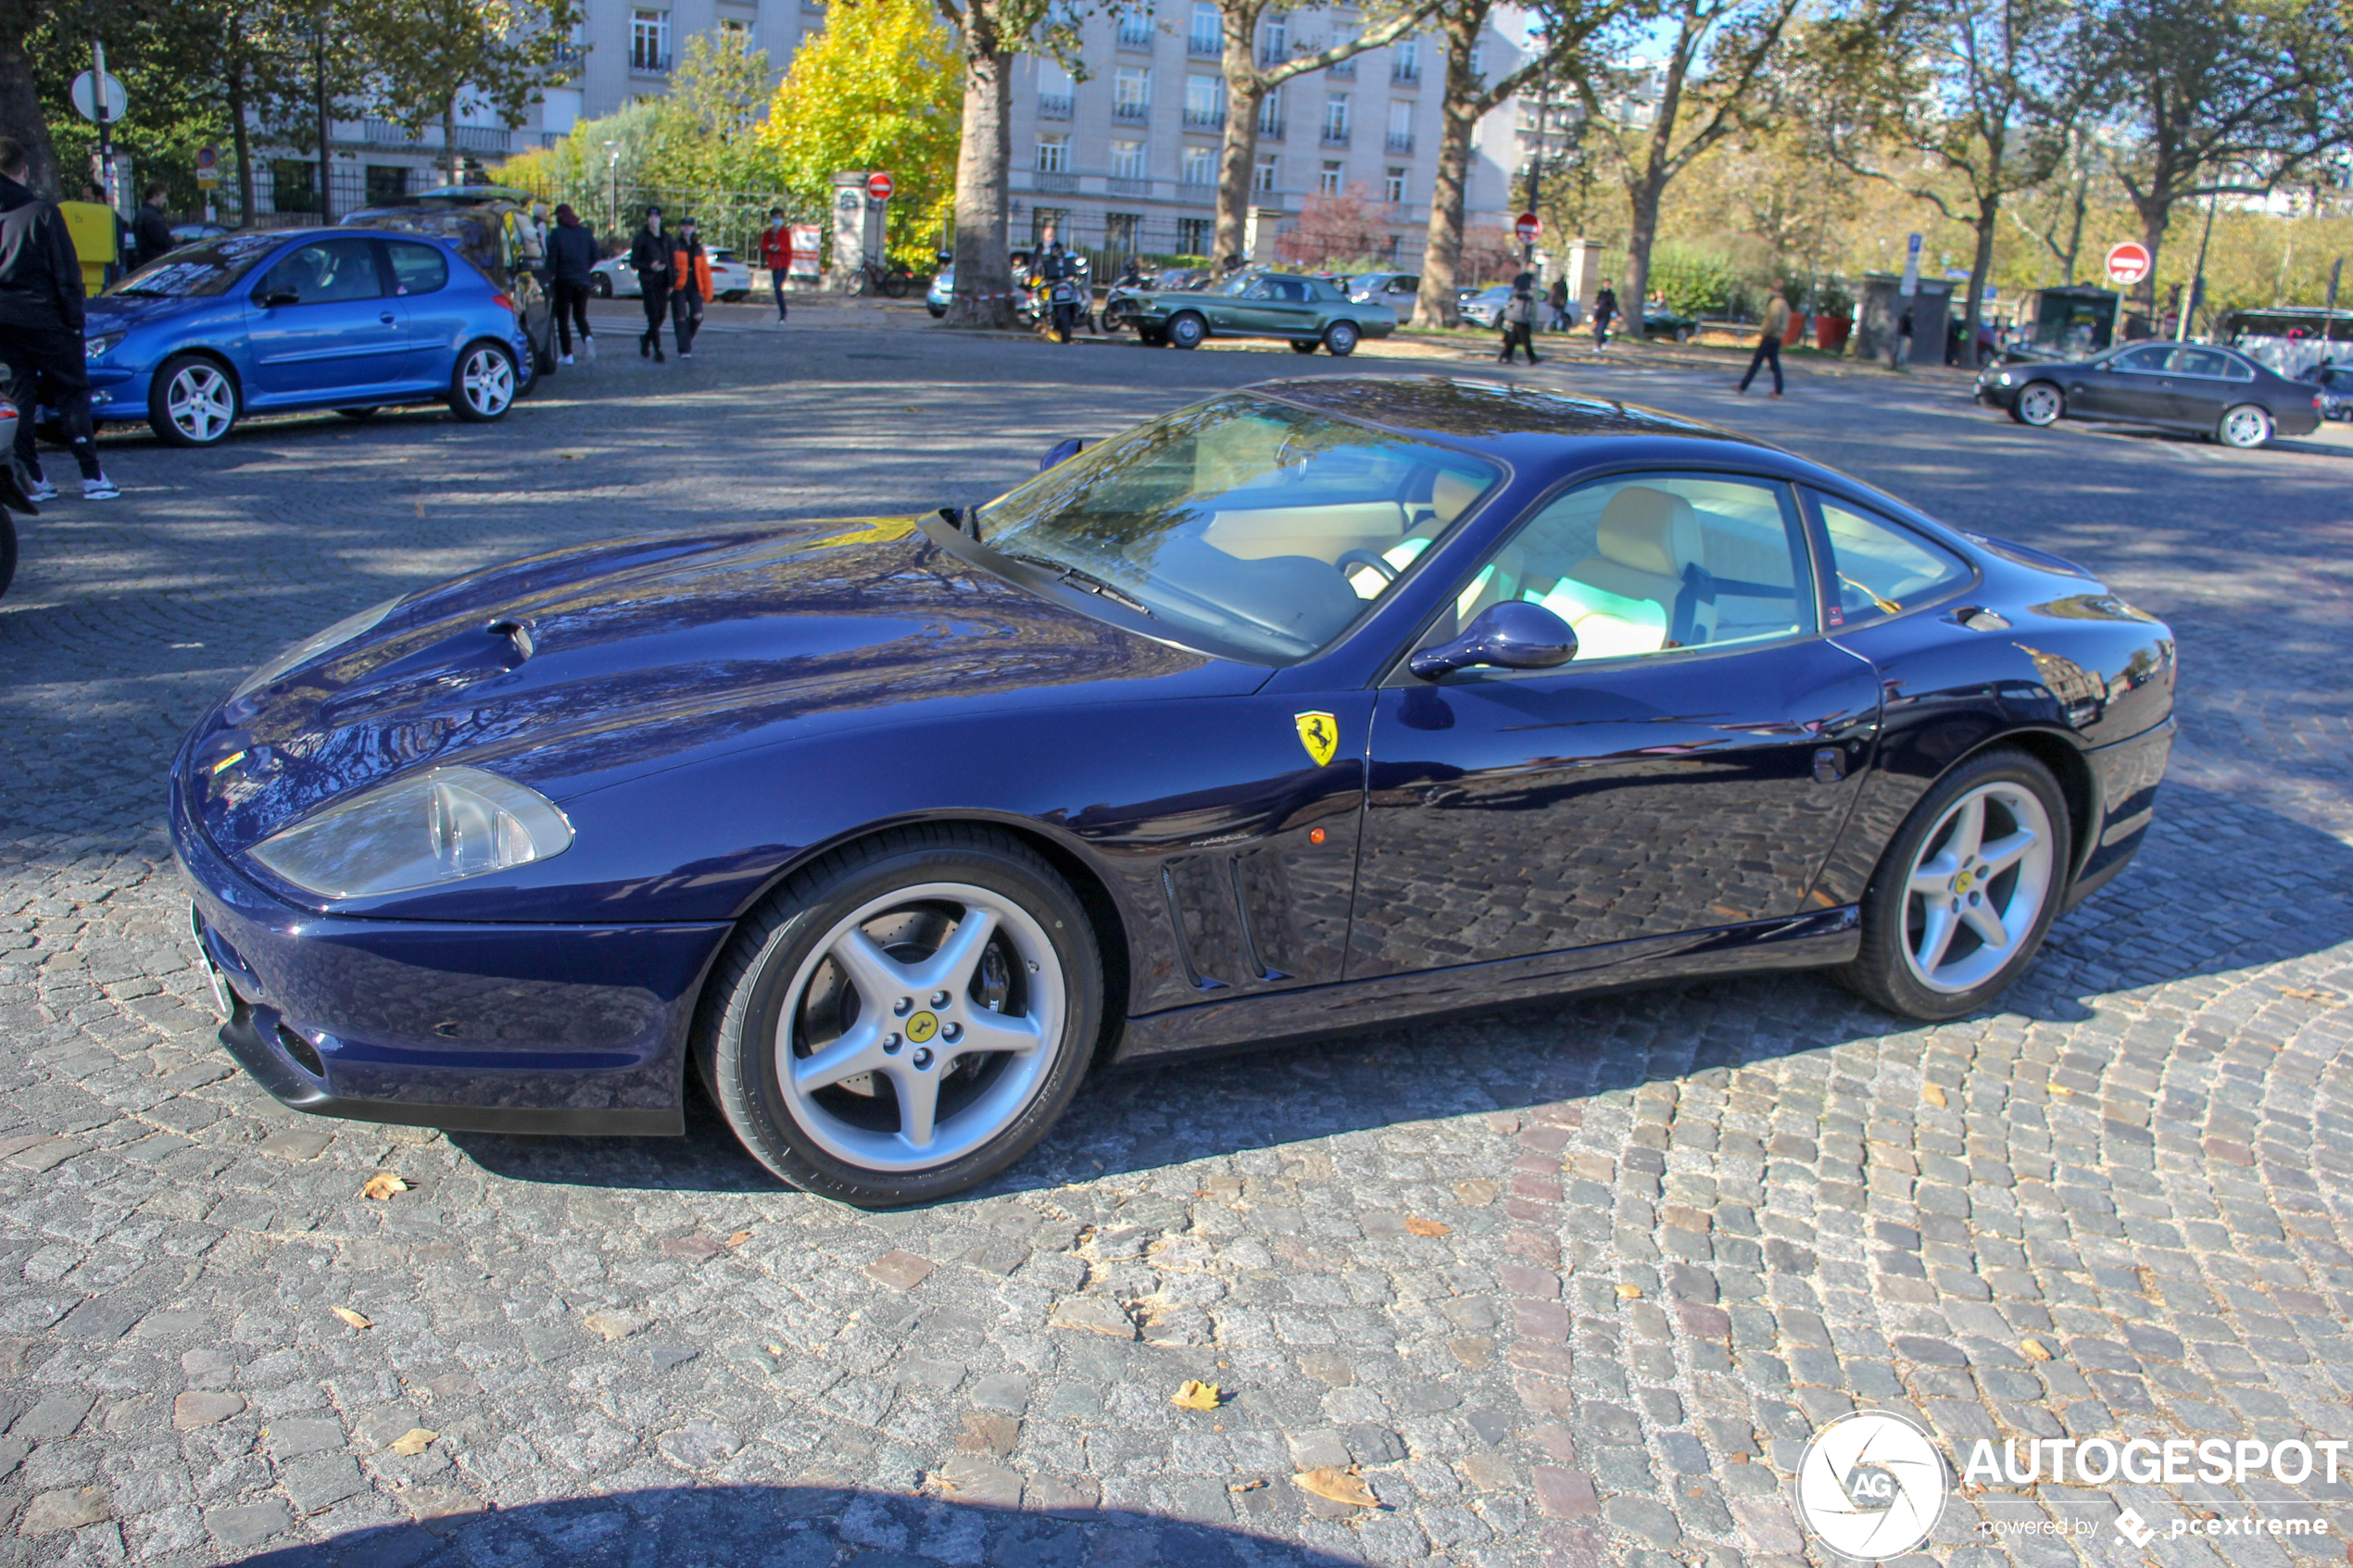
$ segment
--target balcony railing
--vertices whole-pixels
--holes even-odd
[[[641,47],[633,47],[629,67],[633,72],[642,74],[667,74],[673,69],[673,56],[666,50],[656,50]]]
[[[1037,113],[1040,119],[1067,119],[1072,118],[1075,107],[1075,95],[1066,94],[1055,94],[1042,93],[1038,94]]]
[[[1320,139],[1323,147],[1346,148],[1351,144],[1351,132],[1347,126],[1327,124],[1323,127]]]
[[[1078,175],[1071,171],[1039,169],[1035,171],[1036,186],[1041,191],[1063,193],[1075,193],[1078,188]]]
[[[1188,35],[1188,56],[1201,58],[1214,58],[1222,57],[1224,46],[1222,37],[1195,32]]]
[[[1123,48],[1150,50],[1154,44],[1154,29],[1147,18],[1123,18],[1117,30],[1116,40],[1117,45]]]
[[[1286,123],[1281,118],[1269,119],[1262,117],[1259,122],[1259,135],[1261,139],[1280,141],[1285,138]]]
[[[1392,62],[1390,80],[1393,85],[1416,86],[1421,79],[1421,71],[1417,63],[1403,61]]]
[[[422,132],[413,135],[396,122],[371,118],[360,121],[359,142],[370,146],[400,147],[443,144],[441,129],[438,125],[427,126]],[[500,126],[457,126],[457,144],[461,151],[503,154],[511,150],[512,133]]]
[[[1180,201],[1195,203],[1215,204],[1217,187],[1214,181],[1206,182],[1184,180],[1179,182],[1177,188],[1177,197]]]
[[[1221,131],[1225,125],[1227,114],[1224,108],[1200,108],[1189,107],[1183,110],[1182,123],[1185,129],[1199,131]]]
[[[1408,156],[1414,153],[1416,138],[1412,132],[1390,132],[1385,138],[1385,150],[1390,154]]]
[[[1144,100],[1118,100],[1113,104],[1113,117],[1115,120],[1131,123],[1141,123],[1149,119],[1149,102]]]
[[[1131,176],[1113,175],[1107,178],[1107,191],[1114,195],[1150,196],[1151,193],[1151,181],[1147,178]]]

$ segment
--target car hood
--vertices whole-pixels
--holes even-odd
[[[722,533],[653,536],[532,558],[453,581],[407,598],[371,632],[250,696],[223,702],[189,737],[180,761],[182,780],[212,842],[235,853],[334,798],[424,767],[461,763],[491,770],[560,801],[636,776],[724,753],[810,735],[1016,707],[1219,695],[1254,690],[1268,672],[1127,633],[972,566],[922,533],[914,518],[756,526]]]
[[[100,296],[86,301],[84,336],[95,336],[107,332],[126,330],[187,315],[193,311],[218,307],[226,302],[221,296],[175,297],[127,295]]]

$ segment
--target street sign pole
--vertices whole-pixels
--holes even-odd
[[[103,42],[93,40],[94,71],[93,91],[99,141],[100,179],[109,206],[120,211],[120,204],[115,187],[114,156],[111,138],[111,121],[118,108],[108,101],[107,76]]]

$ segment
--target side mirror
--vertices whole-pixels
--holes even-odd
[[[1038,471],[1043,472],[1077,456],[1084,448],[1085,442],[1078,438],[1067,438],[1050,448],[1038,463]]]
[[[1420,651],[1409,659],[1409,671],[1418,678],[1433,681],[1458,670],[1478,666],[1528,670],[1554,668],[1573,659],[1579,646],[1575,632],[1559,615],[1540,606],[1518,600],[1495,604],[1478,614],[1463,634],[1451,642]]]
[[[265,307],[272,307],[300,304],[299,293],[292,290],[276,290],[261,296],[259,303]]]

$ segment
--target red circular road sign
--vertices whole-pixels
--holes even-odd
[[[1519,215],[1515,224],[1516,236],[1524,244],[1533,244],[1541,232],[1540,220],[1535,213],[1529,212]]]
[[[2126,284],[2137,283],[2149,274],[2151,261],[2148,250],[2141,243],[2127,241],[2112,246],[2106,257],[2107,272],[2113,281]]]
[[[886,172],[875,172],[870,174],[866,182],[866,188],[868,195],[876,201],[887,201],[892,195],[896,187],[891,175]]]

